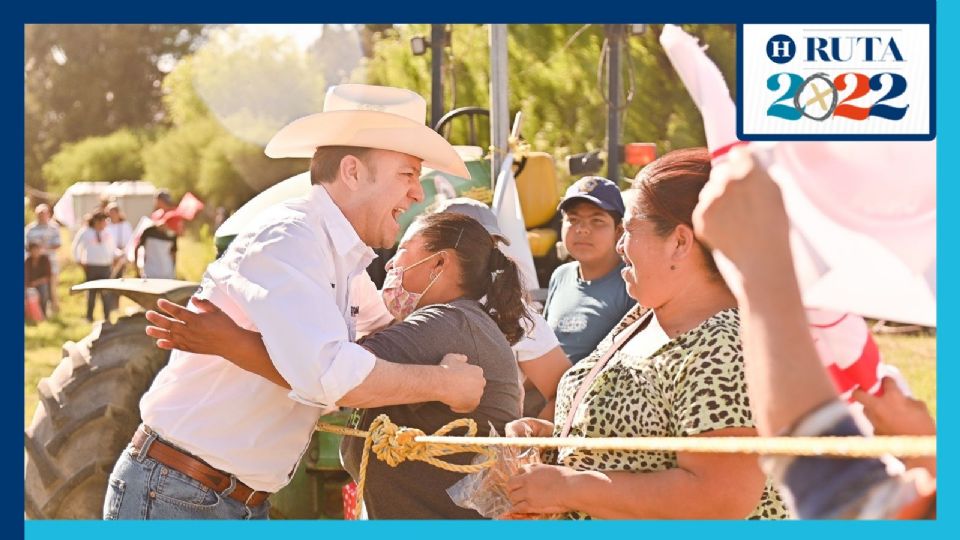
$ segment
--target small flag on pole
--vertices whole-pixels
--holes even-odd
[[[492,210],[496,214],[500,229],[509,240],[511,245],[500,244],[500,249],[517,264],[520,271],[524,289],[529,291],[539,288],[539,284],[531,250],[529,244],[515,179],[512,168],[513,160],[513,155],[509,154],[504,160],[498,176],[493,199]]]

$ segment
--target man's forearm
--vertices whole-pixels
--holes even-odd
[[[337,404],[344,407],[366,408],[439,401],[447,397],[444,391],[447,387],[446,368],[439,366],[413,365],[396,364],[378,358],[373,369],[365,379],[341,398]],[[291,389],[291,385],[285,380],[273,363],[259,333],[244,330],[232,337],[237,340],[224,357],[239,367],[262,377],[286,389]]]
[[[377,358],[374,368],[364,380],[341,398],[337,404],[344,407],[368,408],[419,403],[434,401],[444,401],[447,384],[445,367],[430,365],[410,365],[393,363]]]

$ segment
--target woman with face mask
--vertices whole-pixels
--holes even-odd
[[[414,222],[399,244],[397,253],[386,265],[387,274],[381,293],[385,305],[398,322],[360,342],[379,357],[398,358],[402,361],[436,363],[448,352],[460,353],[482,366],[487,383],[479,407],[467,415],[476,421],[481,433],[487,433],[491,423],[501,434],[504,424],[520,415],[522,393],[519,384],[518,367],[510,348],[522,335],[521,318],[526,316],[517,266],[495,246],[489,234],[477,221],[463,215],[442,213],[422,216]],[[395,468],[372,458],[368,463],[364,503],[371,519],[477,519],[479,514],[453,505],[445,490],[463,477],[420,462],[406,462]],[[358,426],[365,430],[379,414],[387,414],[396,425],[414,427],[430,433],[461,416],[439,402],[358,410]],[[343,440],[341,454],[345,469],[357,479],[364,443],[362,439],[348,437]],[[463,464],[470,463],[471,455],[456,455],[450,460]]]
[[[421,215],[407,230],[394,257],[386,264],[387,276],[380,295],[396,322],[358,342],[379,357],[410,364],[439,364],[447,353],[464,354],[469,362],[481,366],[487,383],[478,408],[467,414],[456,413],[443,403],[434,402],[356,410],[354,425],[365,430],[378,415],[386,413],[395,424],[431,432],[456,419],[466,417],[476,420],[479,436],[487,436],[491,425],[502,434],[506,423],[520,417],[522,399],[518,368],[511,347],[525,333],[520,321],[528,316],[522,299],[523,291],[517,266],[497,248],[491,235],[474,219],[454,212]],[[405,462],[394,468],[374,458],[368,461],[364,503],[370,519],[480,519],[479,513],[456,506],[445,491],[463,476],[420,462]],[[202,337],[207,348],[200,352],[219,355],[246,369],[251,369],[234,358],[238,350],[262,350],[260,365],[273,366],[259,338],[235,325],[224,315],[217,324],[204,325],[203,329],[182,325],[178,331],[185,340]],[[356,480],[363,453],[363,439],[346,436],[340,449],[345,468]],[[444,458],[453,463],[468,464],[472,454],[458,454]],[[278,374],[265,369],[251,371],[278,383]]]

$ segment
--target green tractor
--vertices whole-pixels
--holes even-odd
[[[169,352],[155,347],[154,340],[145,334],[146,320],[142,312],[120,318],[115,324],[96,323],[90,334],[78,342],[64,343],[62,361],[52,373],[38,383],[39,405],[25,436],[25,516],[31,519],[100,519],[109,473],[139,424],[139,400],[169,358]],[[343,518],[342,488],[351,480],[340,464],[339,453],[340,436],[317,431],[289,485],[271,497],[271,517],[283,519]],[[556,206],[560,196],[552,157],[544,153],[530,153],[516,179],[540,282],[545,284],[557,262],[554,246],[558,233]],[[468,180],[427,170],[421,179],[426,199],[406,212],[401,223],[405,229],[416,215],[428,209],[438,196],[467,196],[490,203],[491,195],[490,164],[477,146],[462,151],[472,177]],[[152,308],[160,297],[184,305],[196,289],[198,284],[175,280],[145,279],[116,279],[87,282],[72,288],[76,292],[99,288],[130,298],[145,309]],[[308,190],[310,184],[307,172],[276,184],[245,204],[216,233],[216,247],[221,254],[239,228],[265,207]],[[393,254],[386,252],[369,267],[375,280],[381,283],[383,263]],[[342,412],[322,417],[324,423],[345,424],[349,413]]]

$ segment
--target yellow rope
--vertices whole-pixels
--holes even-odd
[[[366,479],[366,469],[371,450],[381,460],[394,467],[405,461],[421,461],[448,471],[468,474],[477,472],[494,464],[493,446],[539,447],[574,447],[595,450],[656,451],[714,453],[743,453],[768,455],[823,456],[854,458],[878,457],[888,455],[903,457],[923,457],[936,455],[936,438],[931,436],[825,437],[644,437],[636,438],[476,437],[477,427],[473,419],[463,418],[450,422],[429,436],[419,429],[400,427],[391,422],[388,416],[382,414],[373,421],[367,431],[324,423],[317,423],[316,430],[365,439],[357,486],[357,504],[353,512],[358,518]],[[458,453],[476,453],[485,456],[485,460],[477,464],[460,465],[441,460],[440,457]],[[446,436],[449,432],[458,428],[467,428],[466,436]]]
[[[573,447],[594,450],[618,450],[717,453],[743,453],[769,455],[828,456],[851,458],[880,457],[886,455],[905,457],[923,457],[936,455],[936,436],[819,437],[650,437],[628,438],[587,438],[579,437],[557,438],[538,438],[510,437],[496,438],[423,436],[417,438],[417,442],[434,445],[469,445],[535,447]]]
[[[413,428],[400,427],[390,421],[388,415],[382,414],[371,423],[367,431],[323,423],[318,423],[315,429],[337,434],[365,438],[357,485],[357,503],[354,509],[354,518],[359,517],[360,503],[363,499],[366,477],[366,470],[371,449],[380,460],[394,468],[404,461],[421,461],[448,471],[468,474],[477,472],[493,464],[493,450],[485,445],[463,444],[447,444],[439,445],[422,443],[418,439],[426,435],[423,431]],[[438,429],[434,436],[443,437],[453,430],[459,428],[466,428],[468,437],[474,437],[478,431],[474,419],[462,418],[451,422]],[[484,461],[476,464],[462,465],[451,463],[438,458],[456,453],[477,453],[487,457]]]

